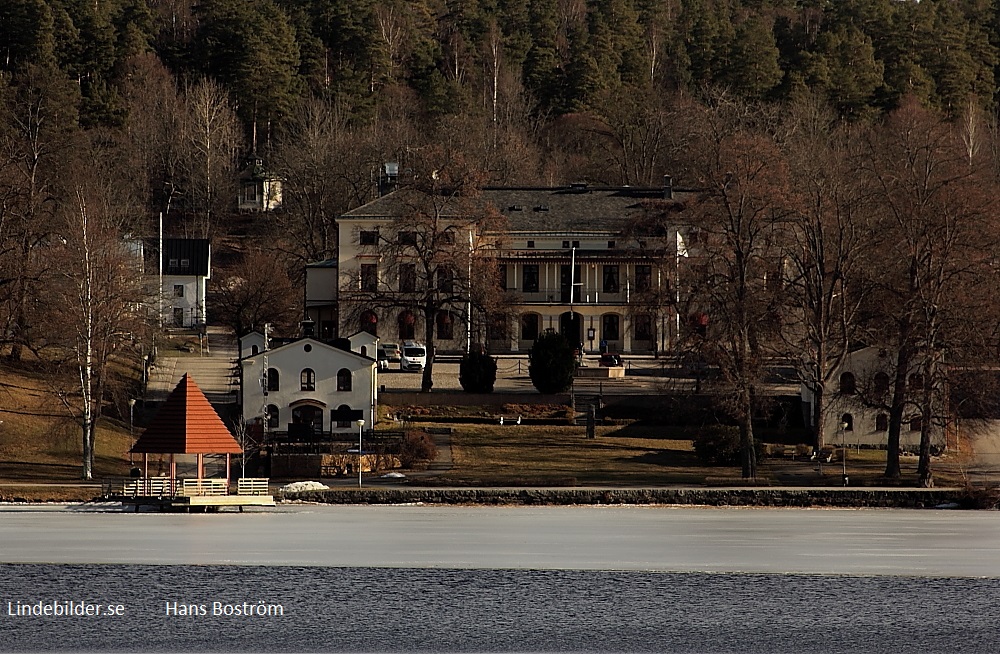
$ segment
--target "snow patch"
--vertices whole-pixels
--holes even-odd
[[[301,481],[290,483],[280,488],[281,492],[298,492],[320,490],[325,490],[329,488],[327,485],[314,481]]]

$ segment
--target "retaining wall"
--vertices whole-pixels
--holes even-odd
[[[275,498],[288,501],[303,501],[332,504],[402,504],[406,503],[504,505],[604,505],[639,504],[742,506],[931,508],[947,504],[957,504],[965,508],[982,508],[980,499],[972,497],[963,489],[776,489],[771,488],[723,489],[557,489],[517,488],[485,489],[425,489],[386,488],[382,489],[337,489],[278,494]]]

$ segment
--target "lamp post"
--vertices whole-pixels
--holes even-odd
[[[136,401],[133,397],[128,400],[129,410],[129,420],[130,438],[131,444],[129,453],[130,455],[130,466],[133,466],[133,448],[135,443],[134,434],[134,429],[133,414]]]
[[[363,418],[356,421],[359,428],[359,437],[358,460],[358,482],[359,488],[362,488],[362,440],[363,428],[365,421]]]
[[[849,479],[846,470],[846,431],[848,426],[848,422],[840,422],[840,427],[842,439],[842,478],[844,487],[848,486]]]

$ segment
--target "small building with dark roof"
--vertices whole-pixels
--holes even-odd
[[[193,328],[201,326],[206,322],[207,312],[206,300],[207,282],[211,277],[211,245],[208,239],[185,239],[169,238],[162,240],[162,250],[160,264],[161,275],[160,308],[163,324],[170,327]]]

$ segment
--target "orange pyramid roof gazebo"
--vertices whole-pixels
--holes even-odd
[[[171,458],[171,477],[175,476],[174,454],[196,454],[198,458],[198,477],[203,478],[203,454],[227,454],[227,479],[229,475],[230,454],[242,453],[242,449],[190,375],[185,374],[160,408],[152,422],[130,450],[135,453],[150,454],[169,454]]]

